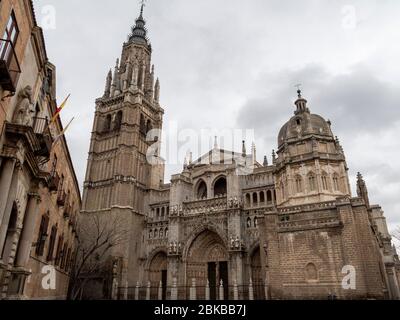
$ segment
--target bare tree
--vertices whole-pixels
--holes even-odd
[[[128,233],[121,218],[116,217],[112,218],[108,215],[91,214],[84,216],[78,227],[77,234],[77,245],[71,269],[70,278],[70,284],[68,292],[68,300],[77,300],[82,298],[83,291],[91,276],[98,274],[107,269],[107,263],[113,248],[127,241],[128,237]]]

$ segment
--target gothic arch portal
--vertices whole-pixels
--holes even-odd
[[[168,266],[167,253],[164,251],[158,251],[153,254],[149,260],[148,273],[148,279],[151,285],[151,297],[156,300],[158,296],[158,290],[161,282],[162,288],[162,292],[163,300],[166,300],[167,282],[167,274]]]
[[[210,297],[212,301],[218,298],[218,286],[222,280],[224,287],[224,294],[225,300],[228,296],[229,286],[228,263],[229,259],[229,255],[225,241],[214,231],[206,229],[197,234],[191,242],[187,249],[186,258],[186,284],[189,288],[194,278],[198,287],[205,288],[208,282],[210,289]],[[199,299],[205,299],[205,290],[200,290],[203,292],[199,292]]]

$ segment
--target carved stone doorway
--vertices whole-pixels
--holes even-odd
[[[228,299],[229,287],[228,260],[228,252],[221,238],[215,233],[211,231],[204,231],[195,238],[188,252],[187,261],[187,272],[186,276],[188,289],[189,289],[195,278],[197,290],[197,299],[201,300],[205,299],[206,287],[208,282],[210,289],[210,299],[213,300],[219,299],[219,287],[222,279],[224,288],[224,299]]]
[[[162,299],[166,301],[167,295],[167,265],[168,265],[166,253],[160,252],[154,256],[150,264],[149,273],[149,280],[151,283],[151,299],[155,301],[158,297],[158,293],[161,282],[162,285]]]

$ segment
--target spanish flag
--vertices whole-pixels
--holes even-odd
[[[69,94],[60,106],[57,108],[55,113],[50,123],[54,123],[59,116],[64,107],[65,107],[70,96],[70,94]]]
[[[67,125],[64,129],[55,139],[53,143],[54,146],[58,141],[59,141],[61,137],[65,135],[66,131],[67,131],[71,124],[74,120],[76,118],[72,118],[72,119]]]

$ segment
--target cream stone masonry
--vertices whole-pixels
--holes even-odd
[[[107,75],[104,94],[97,101],[83,197],[83,217],[98,215],[111,221],[117,217],[123,222],[130,236],[128,241],[114,248],[106,260],[106,268],[91,276],[85,289],[84,298],[113,299],[206,299],[399,299],[399,260],[388,231],[382,209],[369,203],[367,186],[362,176],[358,176],[356,197],[352,197],[344,151],[338,139],[333,134],[330,122],[311,112],[299,89],[295,114],[282,128],[279,134],[277,153],[273,152],[271,165],[265,156],[263,164],[257,162],[257,148],[252,144],[251,154],[247,154],[245,141],[241,153],[219,149],[217,142],[211,151],[193,162],[191,155],[180,174],[173,175],[169,184],[164,184],[164,161],[158,156],[157,165],[151,165],[145,157],[149,149],[159,138],[146,139],[152,129],[162,129],[164,111],[160,105],[160,81],[155,79],[154,67],[151,63],[152,50],[148,37],[142,10],[115,66]],[[343,284],[347,270],[355,271],[355,286],[348,290]]]

